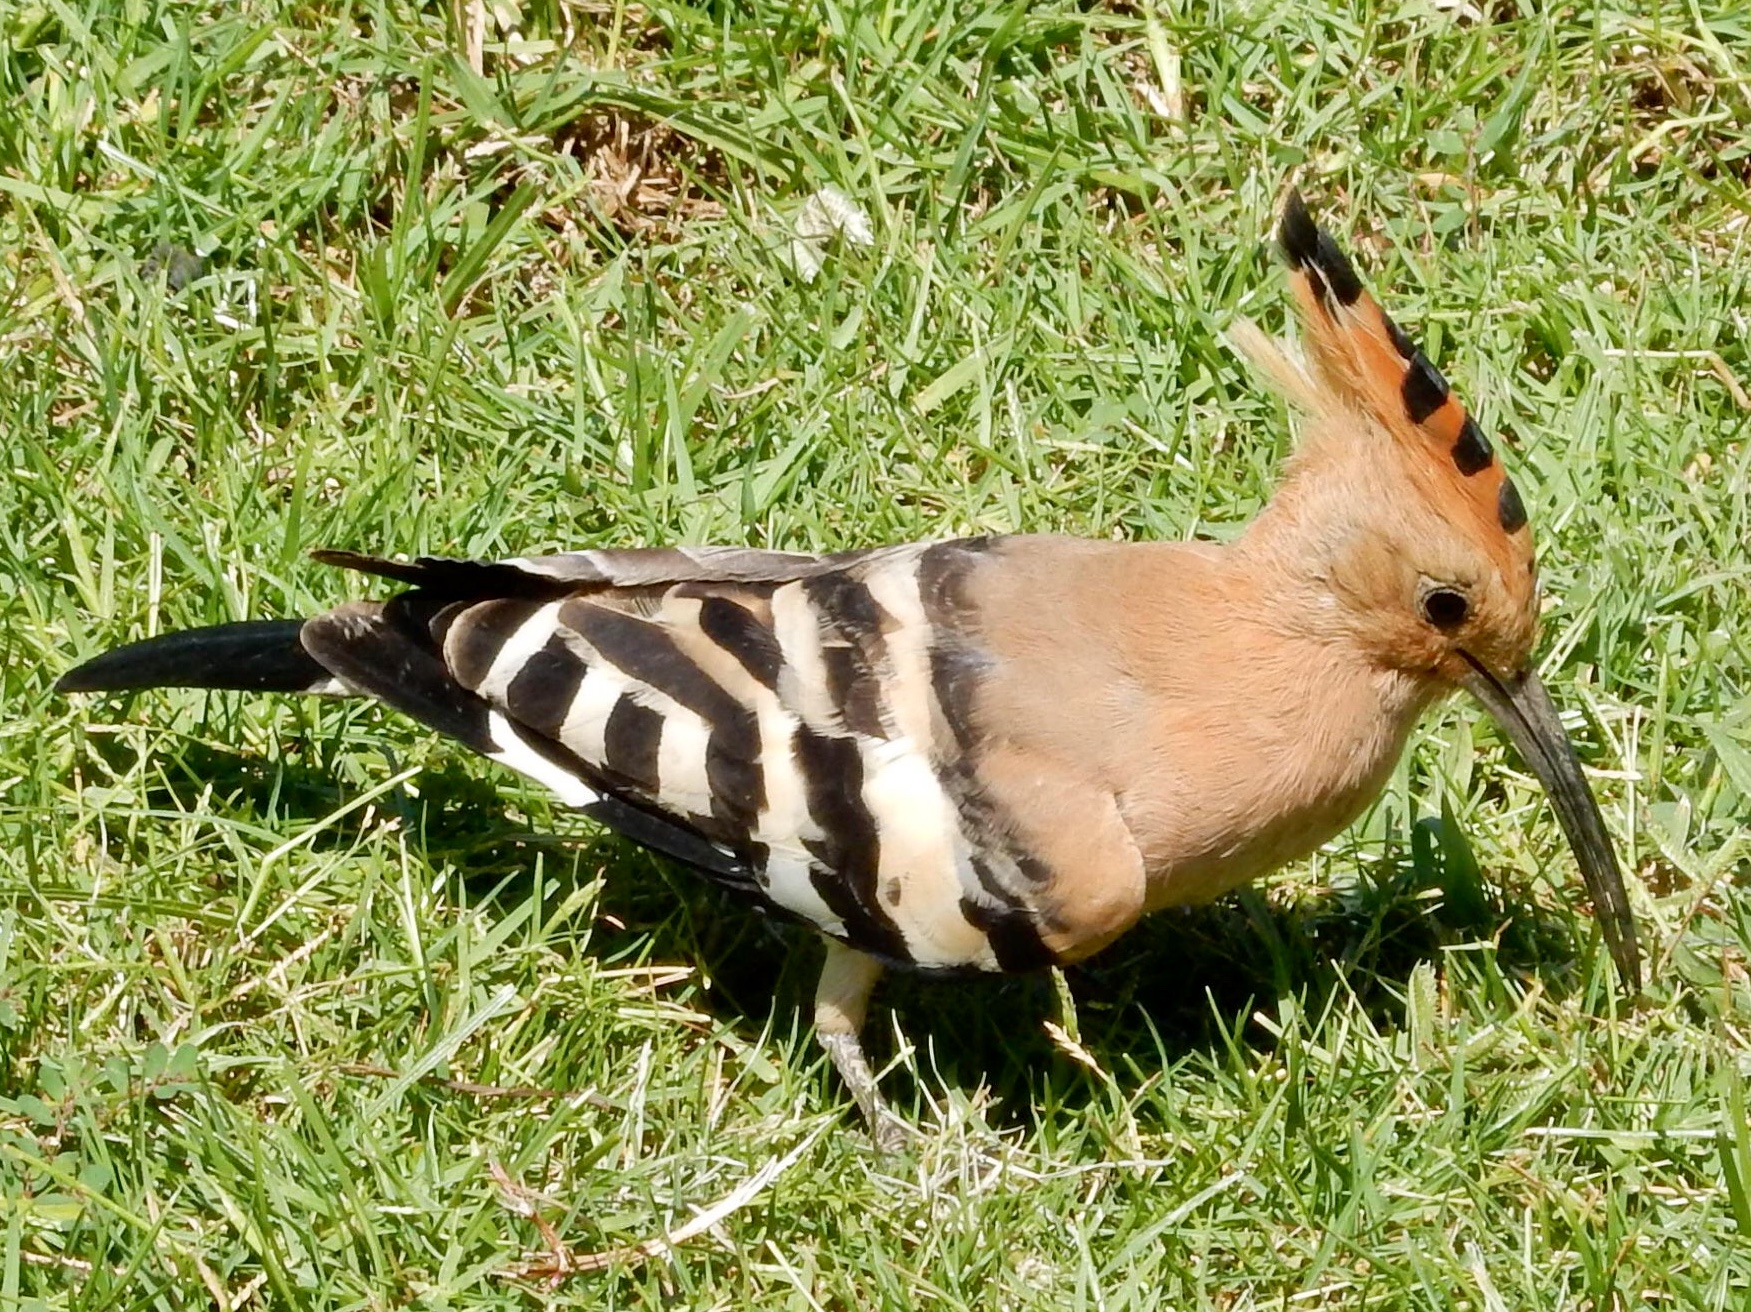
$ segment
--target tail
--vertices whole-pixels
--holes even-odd
[[[110,650],[70,670],[57,681],[55,690],[62,693],[114,691],[156,687],[186,687],[248,691],[334,693],[347,691],[301,644],[302,620],[239,622],[169,634]]]

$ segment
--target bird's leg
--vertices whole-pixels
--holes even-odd
[[[831,940],[816,992],[814,1018],[817,1037],[863,1114],[877,1148],[883,1152],[897,1151],[905,1143],[907,1126],[886,1107],[864,1053],[860,1038],[871,994],[883,968],[880,962],[867,954]]]

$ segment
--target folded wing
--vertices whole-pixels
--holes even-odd
[[[828,557],[734,549],[597,551],[495,563],[429,559],[407,563],[325,552],[323,559],[414,585],[386,603],[354,603],[307,622],[300,637],[309,654],[347,686],[378,698],[551,788],[557,796],[630,836],[838,939],[888,959],[932,966],[1015,967],[1047,959],[1015,888],[1027,882],[971,794],[961,702],[978,653],[945,600],[949,576],[976,564],[983,542],[904,546]]]

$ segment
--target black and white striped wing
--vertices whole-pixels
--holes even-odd
[[[395,565],[336,556],[329,559],[414,582],[417,589],[387,603],[344,607],[305,626],[304,645],[344,682],[389,702],[551,788],[562,800],[850,944],[893,960],[936,966],[999,967],[988,933],[992,919],[1017,911],[992,890],[990,871],[952,781],[960,772],[953,719],[941,704],[943,615],[933,615],[926,583],[944,552],[974,550],[941,543],[821,558],[741,551],[598,552],[492,564],[440,561]]]

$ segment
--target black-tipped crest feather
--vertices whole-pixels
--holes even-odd
[[[1314,221],[1300,193],[1293,190],[1284,206],[1278,236],[1280,245],[1291,266],[1316,276],[1316,285],[1326,290],[1342,306],[1352,305],[1362,296],[1363,284],[1353,265],[1331,236]]]
[[[1317,258],[1319,230],[1298,190],[1292,190],[1284,205],[1278,231],[1278,240],[1285,257],[1292,267],[1301,268],[1314,264]]]

